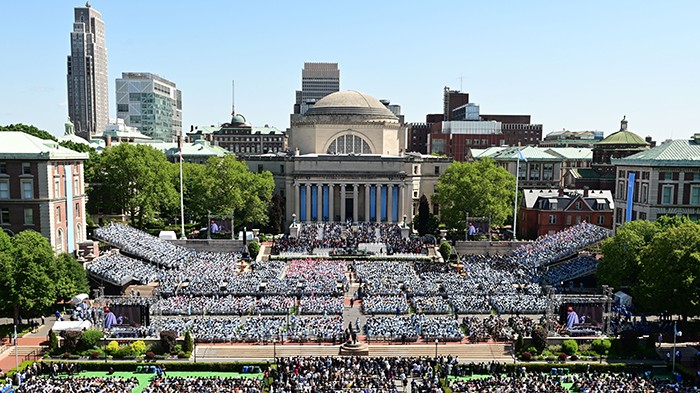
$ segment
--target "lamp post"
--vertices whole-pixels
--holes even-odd
[[[438,356],[438,346],[439,340],[437,337],[435,340],[435,356],[436,360]]]
[[[682,335],[682,331],[678,331],[677,328],[677,321],[674,321],[674,339],[673,343],[672,364],[672,372],[675,376],[676,355],[676,349],[677,337],[681,337]]]

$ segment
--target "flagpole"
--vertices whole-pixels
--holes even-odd
[[[183,164],[182,147],[181,145],[179,154],[180,162],[179,164],[180,168],[180,193],[181,227],[181,239],[186,239],[185,231],[184,226],[184,200],[183,177]]]
[[[16,370],[18,374],[19,373],[19,369],[18,367],[19,363],[18,358],[18,349],[17,344],[18,346],[17,330],[17,326],[15,323],[14,327],[14,331],[15,349]]]
[[[519,173],[520,153],[520,149],[518,146],[518,152],[516,168],[516,175],[515,198],[514,206],[513,229],[513,240],[517,242],[517,217],[518,199],[519,177]]]

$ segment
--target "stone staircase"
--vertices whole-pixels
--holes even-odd
[[[321,345],[308,343],[304,345],[295,344],[275,345],[198,345],[196,351],[197,359],[215,360],[254,359],[272,359],[276,352],[277,357],[304,356],[337,356],[339,352],[339,345]],[[512,361],[508,345],[500,343],[501,344],[439,344],[437,349],[438,355],[447,355],[458,356],[462,362],[479,361]],[[405,345],[369,344],[369,356],[384,357],[435,356],[435,344],[411,344]]]
[[[20,358],[32,354],[40,354],[43,352],[44,348],[40,346],[16,346],[18,347],[11,346],[7,352],[7,356],[14,357],[16,352]]]

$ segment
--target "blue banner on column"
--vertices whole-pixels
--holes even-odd
[[[380,204],[381,208],[381,221],[387,221],[387,211],[388,213],[387,204],[387,200],[388,196],[387,193],[388,189],[387,186],[380,186],[380,192],[381,200]]]
[[[399,203],[398,198],[399,200],[399,187],[397,186],[393,186],[391,187],[392,197],[392,221],[394,222],[398,222],[399,220],[398,207]]]
[[[370,189],[370,214],[369,221],[375,221],[376,219],[376,186],[371,186]]]
[[[299,195],[300,199],[299,204],[300,208],[299,219],[301,221],[306,221],[307,219],[306,203],[307,193],[307,187],[305,186],[300,186],[300,191]]]
[[[311,186],[311,213],[310,211],[311,220],[313,221],[317,220],[318,216],[318,190],[316,186]]]
[[[635,180],[635,172],[630,172],[628,176],[627,200],[626,217],[625,223],[632,220],[633,203],[634,192]]]
[[[329,190],[328,186],[323,185],[325,186],[322,186],[322,201],[323,205],[322,218],[324,221],[328,221],[329,215],[329,196],[328,192]]]

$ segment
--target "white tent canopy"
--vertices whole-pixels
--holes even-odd
[[[82,293],[84,294],[79,294],[75,296],[71,299],[71,303],[74,305],[76,305],[83,302],[85,300],[89,298],[88,294]]]
[[[619,291],[614,294],[614,302],[617,304],[624,306],[631,306],[632,304],[632,297],[629,295],[621,291]]]
[[[56,321],[52,327],[52,331],[57,332],[68,330],[86,330],[92,328],[92,322],[85,320],[81,321]]]

